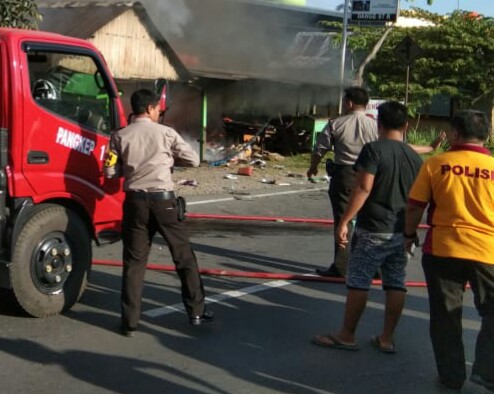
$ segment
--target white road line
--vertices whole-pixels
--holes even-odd
[[[274,288],[278,288],[297,283],[300,281],[293,281],[277,280],[261,284],[248,287],[238,290],[229,291],[209,297],[206,297],[206,304],[219,303],[228,299],[235,298],[239,298],[246,295],[256,293]],[[184,312],[184,307],[182,303],[149,310],[143,313],[145,315],[153,318],[177,312]]]
[[[298,190],[294,190],[277,192],[261,194],[253,195],[239,195],[239,198],[254,198],[269,197],[281,195],[286,195],[293,194],[310,192],[315,191],[322,191],[327,189],[327,185],[323,188],[318,188]],[[223,198],[207,200],[195,201],[191,202],[187,202],[187,206],[221,202],[238,200],[234,197],[229,197],[227,198]]]

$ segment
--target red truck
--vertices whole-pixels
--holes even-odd
[[[41,317],[56,314],[68,309],[80,298],[86,287],[92,260],[92,239],[99,245],[116,240],[119,235],[123,194],[120,180],[104,180],[102,167],[111,131],[126,125],[126,119],[117,88],[99,51],[87,41],[44,32],[0,28],[0,287],[12,289],[19,304],[30,316]]]

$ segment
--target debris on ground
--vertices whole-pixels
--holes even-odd
[[[284,161],[285,159],[285,157],[280,154],[272,152],[269,152],[266,156],[266,158],[265,159],[269,161]]]
[[[198,182],[195,180],[188,180],[184,179],[177,182],[178,185],[190,186],[194,186],[194,187],[198,186]]]
[[[287,175],[287,177],[300,178],[298,179],[306,178],[306,175],[302,174],[293,173],[289,172]]]
[[[249,166],[245,167],[240,167],[238,170],[238,175],[251,176],[252,176],[253,172],[253,167]]]
[[[266,167],[266,162],[264,160],[260,159],[256,159],[250,162],[252,163],[249,164],[256,166],[260,168],[262,168]]]

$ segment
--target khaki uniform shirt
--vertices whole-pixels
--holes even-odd
[[[342,116],[328,122],[328,124],[322,132],[318,134],[313,153],[322,157],[329,151],[334,149],[335,155],[334,162],[338,165],[353,165],[356,161],[359,154],[365,144],[377,140],[378,136],[377,122],[372,118],[366,115],[364,111],[354,111],[349,114]]]
[[[179,165],[190,167],[197,167],[200,163],[199,157],[189,144],[172,128],[154,122],[148,118],[136,118],[132,124],[112,134],[109,148],[116,157],[116,161],[111,162],[107,159],[104,168],[105,176],[109,178],[122,175],[125,177],[124,186],[125,191],[137,190],[148,191],[173,191],[173,182],[171,176],[171,169],[176,161]]]

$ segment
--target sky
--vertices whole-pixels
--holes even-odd
[[[427,0],[420,0],[410,1],[400,0],[400,9],[407,9],[413,6],[432,12],[440,14],[447,14],[452,12],[458,8],[462,10],[475,11],[486,16],[494,17],[494,0],[434,0],[432,6],[427,6]],[[306,5],[312,8],[316,8],[334,11],[339,4],[343,4],[345,0],[306,0]]]

